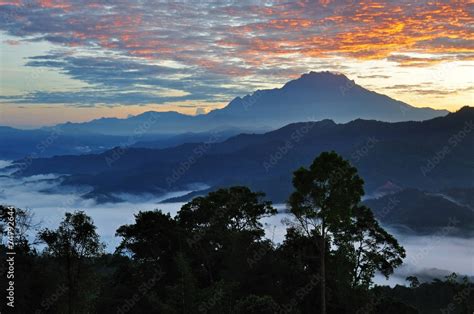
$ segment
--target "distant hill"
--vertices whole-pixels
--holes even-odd
[[[158,149],[176,146],[187,143],[197,143],[209,141],[214,142],[220,142],[225,140],[242,132],[242,130],[236,129],[230,129],[228,130],[223,130],[219,131],[215,130],[208,132],[191,133],[191,132],[181,134],[166,136],[162,136],[158,139],[151,139],[139,141],[130,146],[132,147],[147,148],[154,148]]]
[[[401,121],[420,121],[446,115],[449,111],[413,107],[405,103],[363,88],[343,75],[329,72],[311,72],[289,82],[281,88],[266,90],[259,90],[242,98],[238,97],[232,100],[225,108],[211,111],[207,114],[192,116],[182,114],[175,112],[148,112],[132,117],[124,119],[112,118],[103,118],[83,123],[68,123],[59,125],[65,132],[78,133],[95,133],[115,135],[128,135],[139,129],[146,129],[146,133],[168,133],[205,132],[214,129],[221,129],[238,128],[250,131],[271,130],[294,122],[311,121],[330,119],[336,122],[346,122],[359,118],[392,122]]]
[[[126,142],[126,137],[98,134],[66,134],[60,128],[56,128],[35,130],[22,130],[9,127],[4,127],[0,126],[0,159],[6,160],[10,160],[28,157],[32,158],[45,157],[50,157],[56,155],[74,154],[97,153],[104,151]]]
[[[474,210],[467,206],[462,205],[455,199],[446,198],[443,194],[425,192],[414,189],[408,189],[394,194],[385,196],[377,199],[366,200],[365,204],[373,210],[376,217],[385,225],[396,227],[401,226],[408,228],[415,233],[430,234],[437,232],[443,233],[447,236],[461,235],[468,236],[474,236]]]
[[[31,158],[50,157],[58,155],[75,155],[97,153],[103,152],[117,146],[152,148],[165,148],[177,146],[186,143],[193,143],[202,142],[210,139],[216,141],[222,141],[240,132],[236,129],[222,130],[214,130],[209,132],[193,133],[172,134],[138,133],[128,136],[122,135],[106,135],[98,133],[74,132],[67,131],[62,127],[58,127],[46,129],[24,130],[0,126],[0,160],[12,160],[24,158]]]
[[[220,142],[190,143],[164,149],[129,148],[125,149],[117,148],[103,153],[78,156],[59,156],[51,158],[36,159],[18,175],[31,175],[43,173],[53,173],[70,174],[63,183],[75,185],[85,184],[93,187],[94,191],[87,196],[105,200],[112,194],[121,192],[138,193],[148,192],[163,196],[166,192],[189,190],[191,184],[200,183],[213,187],[243,184],[264,192],[275,202],[285,201],[292,189],[291,183],[292,171],[303,165],[309,165],[315,157],[323,151],[335,150],[353,163],[359,170],[364,179],[367,194],[378,194],[382,191],[415,188],[431,191],[461,187],[474,187],[474,108],[467,107],[446,116],[421,122],[405,122],[391,123],[360,119],[344,124],[337,124],[330,120],[290,124],[277,130],[263,134],[241,134]]]

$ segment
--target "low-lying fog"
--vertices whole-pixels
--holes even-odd
[[[127,202],[116,203],[98,204],[91,200],[84,200],[79,196],[85,189],[60,188],[58,176],[52,175],[42,175],[19,179],[13,178],[6,172],[0,171],[0,204],[30,209],[34,215],[34,221],[39,224],[39,228],[56,228],[66,211],[83,210],[92,217],[103,242],[107,244],[107,251],[112,252],[121,239],[115,237],[115,231],[121,225],[133,223],[134,218],[133,214],[142,211],[157,209],[175,215],[183,203],[176,203],[158,204],[161,200],[187,192],[177,193],[158,199],[149,195],[139,198],[135,196],[128,198]],[[468,239],[445,236],[420,236],[408,235],[390,230],[405,248],[408,253],[404,263],[387,282],[382,276],[377,276],[376,283],[385,285],[406,284],[404,278],[415,273],[421,279],[427,279],[435,277],[442,278],[452,272],[464,275],[474,276],[474,253],[473,238]],[[284,237],[286,227],[282,220],[289,219],[289,214],[280,213],[274,216],[263,220],[267,236],[275,242],[281,242]],[[8,162],[0,161],[0,168],[7,166]],[[285,205],[276,205],[278,209],[283,209]]]

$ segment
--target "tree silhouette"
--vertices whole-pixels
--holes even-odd
[[[326,267],[325,260],[328,251],[337,250],[344,256],[348,258],[352,266],[353,282],[354,286],[361,284],[368,286],[376,270],[380,271],[387,276],[392,273],[394,268],[400,265],[405,254],[403,249],[393,237],[380,227],[369,208],[358,205],[364,193],[362,180],[357,173],[357,169],[335,152],[323,152],[314,160],[309,169],[301,168],[294,173],[293,182],[295,190],[291,195],[288,202],[292,213],[296,218],[300,232],[312,239],[320,251],[321,301],[321,313],[326,313]]]
[[[329,239],[328,232],[337,232],[349,224],[353,209],[360,201],[363,194],[363,180],[357,175],[357,170],[335,152],[324,152],[314,160],[309,169],[301,168],[294,173],[293,182],[295,190],[291,195],[289,201],[290,208],[300,225],[302,231],[309,237],[313,237],[321,252],[320,270],[321,284],[321,313],[326,314],[325,269],[325,261],[326,243]]]
[[[276,210],[272,207],[270,202],[261,200],[264,194],[252,192],[249,188],[241,186],[236,186],[226,189],[220,189],[204,197],[199,197],[184,205],[178,213],[176,218],[179,224],[185,231],[188,237],[188,244],[193,253],[204,267],[210,282],[216,282],[217,270],[222,268],[225,263],[230,268],[241,268],[242,264],[237,263],[238,260],[243,260],[244,265],[248,264],[245,259],[255,248],[264,235],[264,231],[260,219],[275,214]],[[229,275],[236,276],[229,271]]]
[[[419,287],[420,283],[418,278],[415,276],[410,276],[406,277],[406,282],[407,280],[410,284],[411,289],[412,288],[416,288]]]
[[[36,226],[33,222],[33,216],[32,211],[8,206],[0,205],[0,240],[3,240],[3,237],[7,238],[7,232],[10,219],[14,218],[14,226],[13,239],[16,251],[20,251],[24,253],[28,252],[30,249],[30,244],[28,238],[28,232]]]
[[[352,263],[352,285],[355,287],[360,285],[367,289],[372,282],[375,271],[381,272],[386,278],[393,273],[394,269],[402,264],[403,259],[405,256],[405,249],[401,247],[396,239],[382,228],[376,220],[370,208],[363,206],[358,206],[353,209],[350,223],[345,230],[340,231],[334,235],[334,242],[339,249],[343,251]]]
[[[39,232],[38,237],[40,241],[46,244],[45,253],[59,260],[61,265],[65,267],[67,288],[68,294],[67,308],[68,313],[73,313],[80,308],[86,312],[86,306],[85,302],[79,302],[79,289],[81,282],[86,282],[85,278],[88,273],[83,271],[87,261],[102,254],[104,249],[104,244],[101,243],[94,224],[91,218],[81,211],[71,213],[66,213],[64,219],[56,230],[45,229]],[[82,303],[82,307],[75,306]]]
[[[130,225],[123,225],[116,230],[116,235],[122,237],[122,240],[116,251],[119,252],[130,253],[134,259],[140,262],[159,265],[160,267],[167,268],[170,264],[174,264],[173,257],[174,253],[179,249],[178,239],[179,233],[176,222],[169,214],[165,214],[159,210],[152,211],[140,212],[135,215],[135,223]]]

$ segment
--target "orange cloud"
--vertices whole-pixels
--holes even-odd
[[[437,1],[359,0],[344,2],[330,0],[277,2],[270,5],[215,5],[176,3],[157,4],[153,2],[109,2],[105,4],[93,1],[36,0],[23,9],[13,11],[15,23],[5,24],[13,35],[24,29],[22,36],[37,36],[71,46],[99,47],[115,51],[120,54],[153,60],[169,59],[217,73],[228,73],[232,75],[252,75],[257,67],[273,66],[282,56],[321,58],[340,56],[365,60],[388,59],[404,66],[423,66],[456,59],[471,60],[474,54],[473,13],[474,2],[470,0]],[[433,55],[433,58],[417,59],[399,58],[394,55],[420,53]],[[0,7],[18,6],[21,2],[12,0],[0,2]],[[36,32],[33,26],[42,12],[44,21]]]
[[[39,3],[40,6],[46,8],[52,8],[57,9],[68,10],[72,5],[63,0],[40,0]]]
[[[468,1],[454,1],[442,3],[432,2],[427,2],[420,4],[397,4],[397,1],[390,2],[360,1],[361,2],[334,8],[320,19],[309,20],[305,19],[276,19],[274,11],[268,21],[236,27],[232,29],[236,42],[225,41],[226,45],[236,47],[239,43],[243,43],[242,54],[250,55],[260,52],[265,54],[276,55],[284,53],[298,52],[305,56],[314,57],[331,57],[337,55],[348,56],[360,59],[382,59],[390,57],[393,53],[402,52],[419,52],[437,54],[441,55],[433,60],[437,63],[452,60],[452,57],[443,58],[442,54],[465,53],[474,53],[473,45],[474,37],[469,27],[474,22]],[[304,25],[309,30],[304,36],[299,34]],[[310,10],[315,4],[304,3],[305,9]],[[280,31],[278,36],[272,36],[276,27]],[[294,13],[303,14],[304,10],[297,9]],[[458,40],[455,44],[446,40]],[[308,21],[303,25],[297,21]],[[330,1],[324,1],[327,6]],[[282,16],[287,15],[286,10]]]
[[[22,2],[21,0],[13,0],[9,1],[0,1],[0,6],[9,6],[7,5],[15,6],[19,6],[23,3]]]

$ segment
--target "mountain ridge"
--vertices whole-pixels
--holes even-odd
[[[402,122],[392,123],[369,120],[358,120],[343,124],[337,124],[328,120],[291,124],[279,129],[262,134],[241,134],[222,141],[203,143],[191,143],[164,149],[129,148],[125,150],[116,149],[97,154],[36,159],[20,175],[25,176],[55,172],[69,174],[64,183],[74,185],[91,185],[95,191],[87,196],[94,198],[119,192],[136,193],[148,192],[162,194],[168,191],[182,191],[192,184],[202,183],[212,187],[243,184],[266,193],[271,200],[282,201],[281,196],[291,193],[291,177],[294,170],[301,166],[310,164],[313,158],[323,151],[334,150],[350,160],[359,170],[366,183],[367,194],[375,192],[388,181],[402,188],[417,188],[429,191],[444,188],[468,187],[473,184],[474,166],[472,159],[474,148],[470,145],[457,145],[450,148],[450,153],[427,171],[423,170],[442,148],[450,143],[451,138],[465,128],[466,123],[474,121],[474,108],[466,108],[448,116],[420,122]],[[472,129],[461,139],[467,143],[474,143],[474,133]],[[112,164],[107,164],[107,159],[114,159]],[[17,160],[16,165],[22,164]]]
[[[148,111],[138,115],[127,118],[103,118],[81,123],[67,123],[57,125],[67,132],[88,132],[115,135],[132,134],[134,130],[145,124],[149,125],[146,131],[152,133],[203,132],[222,127],[240,128],[252,131],[258,128],[265,130],[275,129],[293,122],[305,121],[309,119],[314,120],[332,119],[336,122],[348,122],[358,118],[371,119],[390,122],[415,120],[419,121],[445,115],[450,112],[443,110],[437,110],[430,108],[418,108],[367,89],[359,85],[342,74],[337,74],[329,72],[309,72],[294,80],[289,81],[281,87],[256,91],[243,97],[235,97],[224,108],[212,110],[209,113],[195,116],[183,114],[173,111],[160,112],[156,111]]]

